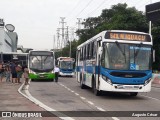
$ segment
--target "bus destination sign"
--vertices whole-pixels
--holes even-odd
[[[39,51],[31,51],[31,54],[29,55],[38,56],[49,56],[53,54],[52,52]]]
[[[121,40],[136,41],[149,42],[151,42],[151,39],[149,35],[143,34],[129,33],[115,32],[107,32],[105,36],[106,39],[110,39]]]

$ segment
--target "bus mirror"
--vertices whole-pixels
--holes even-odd
[[[153,62],[155,62],[155,50],[153,50]]]
[[[101,57],[102,53],[103,48],[101,47],[99,47],[98,49],[98,53]]]

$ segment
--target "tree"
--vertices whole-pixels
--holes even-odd
[[[152,29],[153,44],[153,49],[155,50],[155,54],[156,58],[155,56],[155,62],[153,64],[153,69],[159,70],[160,72],[160,41],[159,43],[160,37],[160,21],[158,22],[153,24]]]
[[[55,53],[55,58],[62,57],[60,56],[67,57],[71,57],[69,56],[70,52],[70,46],[68,42],[67,46],[62,49],[62,50]],[[76,58],[76,53],[77,43],[79,43],[75,40],[74,39],[71,43],[71,56],[72,58]]]
[[[84,42],[100,32],[106,30],[130,30],[137,31],[148,32],[148,24],[145,16],[143,13],[143,12],[137,10],[133,7],[127,7],[127,3],[123,4],[118,3],[120,4],[114,5],[110,8],[112,9],[104,9],[101,14],[101,15],[97,17],[87,18],[85,22],[83,22],[84,26],[84,29],[77,31],[77,35],[78,35],[80,39],[79,38],[78,44],[80,44]]]
[[[76,47],[80,44],[84,42],[102,31],[107,30],[127,30],[136,31],[147,32],[149,31],[149,27],[148,22],[145,15],[142,11],[138,11],[135,7],[127,7],[127,5],[126,3],[122,4],[118,3],[120,4],[114,5],[109,9],[106,9],[102,10],[102,12],[100,16],[96,17],[90,17],[86,19],[83,23],[84,27],[85,28],[77,31],[76,32],[79,37],[79,40],[77,41],[73,41],[72,44],[72,57],[76,58]],[[157,24],[153,24],[152,30],[153,42],[153,47],[156,51],[156,61],[153,65],[153,69],[160,69],[159,65],[160,67],[160,44],[159,40],[160,38],[160,22],[155,23]],[[63,49],[61,55],[69,55],[68,50],[69,52],[69,45],[64,48]]]

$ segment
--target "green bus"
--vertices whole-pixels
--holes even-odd
[[[32,81],[37,80],[51,80],[53,81],[55,77],[55,75],[53,71],[55,64],[55,58],[54,53],[53,51],[39,50],[31,50],[28,55],[28,65],[29,73],[29,77]]]

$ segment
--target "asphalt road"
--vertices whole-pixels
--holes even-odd
[[[160,111],[160,88],[152,88],[152,91],[148,93],[141,93],[139,94],[135,97],[130,97],[129,95],[125,94],[115,93],[105,92],[100,96],[96,96],[93,94],[91,89],[81,89],[78,82],[77,82],[75,77],[72,78],[68,77],[59,77],[59,81],[58,83],[47,81],[48,82],[42,81],[37,81],[31,82],[30,86],[29,87],[29,91],[32,96],[51,108],[57,111],[147,111]],[[72,117],[76,120],[106,120],[136,120],[134,119],[140,120],[144,119],[145,120],[159,120],[159,118],[157,117],[123,117],[123,114],[122,116],[116,117]],[[130,114],[127,112],[122,113],[125,115]],[[142,115],[142,112],[138,113],[138,114]],[[153,112],[149,112],[150,115]],[[137,115],[136,113],[132,114]]]

